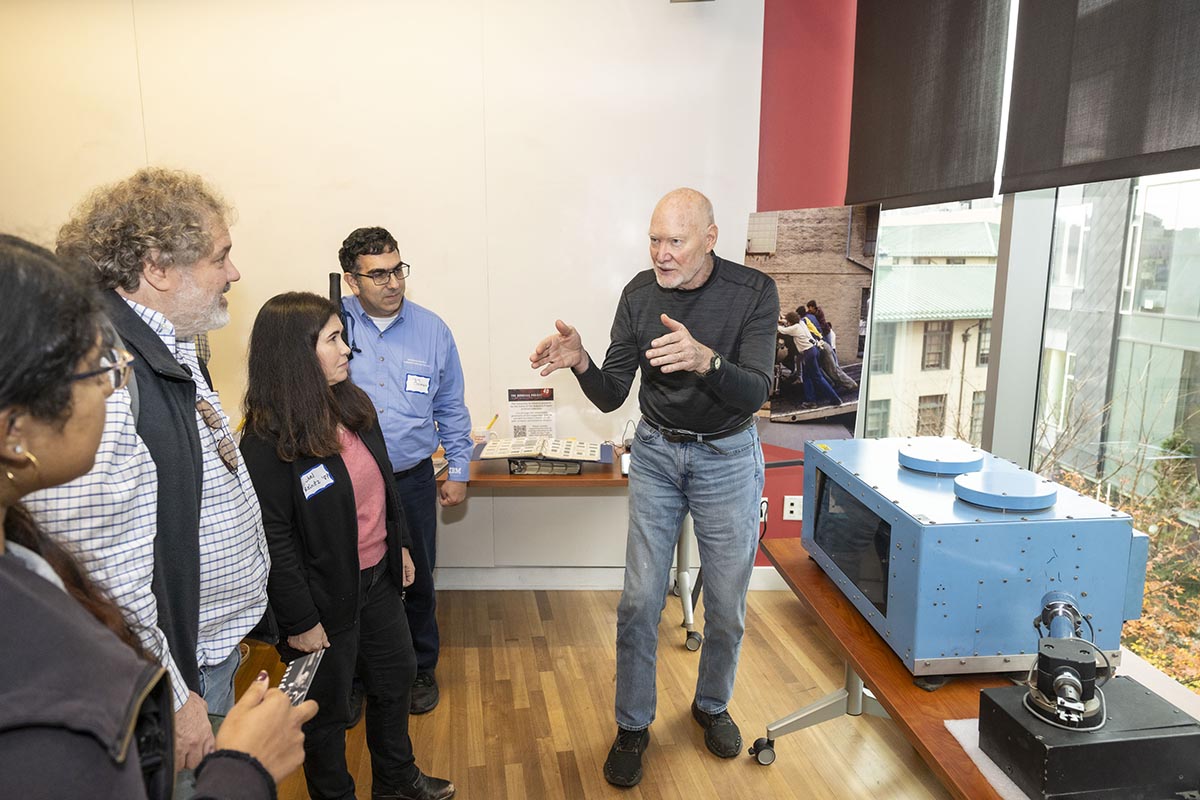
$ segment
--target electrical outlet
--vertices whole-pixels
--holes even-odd
[[[767,522],[769,502],[767,497],[762,497],[760,503],[760,513],[759,522]]]
[[[783,510],[782,519],[786,521],[793,520],[802,520],[803,496],[797,495],[795,496],[784,496],[783,501]]]

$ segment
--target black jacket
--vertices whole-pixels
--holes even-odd
[[[200,690],[196,655],[199,621],[199,531],[203,473],[202,453],[196,421],[196,386],[189,371],[177,361],[159,337],[114,290],[104,293],[106,312],[127,348],[135,357],[133,368],[136,376],[139,407],[136,428],[156,464],[158,481],[157,526],[152,587],[157,602],[158,624],[165,634],[172,655],[188,687],[199,694]]]
[[[275,443],[247,432],[241,443],[241,451],[259,499],[272,563],[268,584],[269,603],[279,626],[280,638],[300,634],[321,623],[328,635],[344,630],[357,622],[359,581],[357,509],[349,474],[340,454],[326,458],[303,457],[289,463],[278,458]],[[401,547],[411,547],[410,533],[398,500],[384,439],[377,423],[359,433],[383,476],[386,494],[386,520],[389,569],[397,587],[403,586]],[[306,499],[302,484],[302,476],[323,465],[334,483]]]
[[[25,800],[75,797],[132,799],[170,797],[174,776],[171,694],[165,670],[138,657],[63,591],[26,568],[14,556],[0,556],[0,741],[0,790],[3,796]],[[210,755],[197,777],[198,798],[274,798],[274,785],[261,766],[240,754],[225,753]]]

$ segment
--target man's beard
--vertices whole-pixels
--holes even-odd
[[[195,282],[189,268],[183,268],[183,279],[175,294],[174,303],[175,307],[170,319],[179,338],[190,338],[196,335],[221,328],[230,323],[230,314],[227,307],[222,307],[221,302],[223,292],[214,296],[210,294],[211,290],[203,288]]]

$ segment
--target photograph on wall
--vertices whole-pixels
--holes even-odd
[[[837,207],[754,213],[750,214],[745,263],[773,277],[779,289],[780,307],[775,363],[769,402],[770,419],[775,422],[821,425],[825,439],[836,435],[839,427],[852,436],[859,403],[859,389],[872,282],[879,215],[878,206],[862,207]]]

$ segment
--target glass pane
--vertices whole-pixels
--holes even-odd
[[[863,433],[870,436],[946,435],[969,441],[981,435],[982,416],[977,415],[976,399],[986,388],[990,357],[990,332],[1001,206],[991,199],[881,212],[867,351],[868,367],[864,388],[868,414]],[[887,414],[870,413],[887,402]]]
[[[1200,492],[1197,488],[1197,454],[1200,450],[1200,171],[1069,187],[1058,190],[1050,264],[1033,465],[1036,471],[1098,497],[1132,514],[1135,526],[1151,535],[1151,556],[1142,619],[1125,625],[1125,644],[1192,688],[1200,690],[1200,666],[1191,655],[1200,643],[1195,620],[1200,619]]]
[[[835,563],[869,602],[886,617],[888,604],[888,573],[891,525],[879,517],[849,492],[818,470],[816,513],[814,524],[814,541]]]

